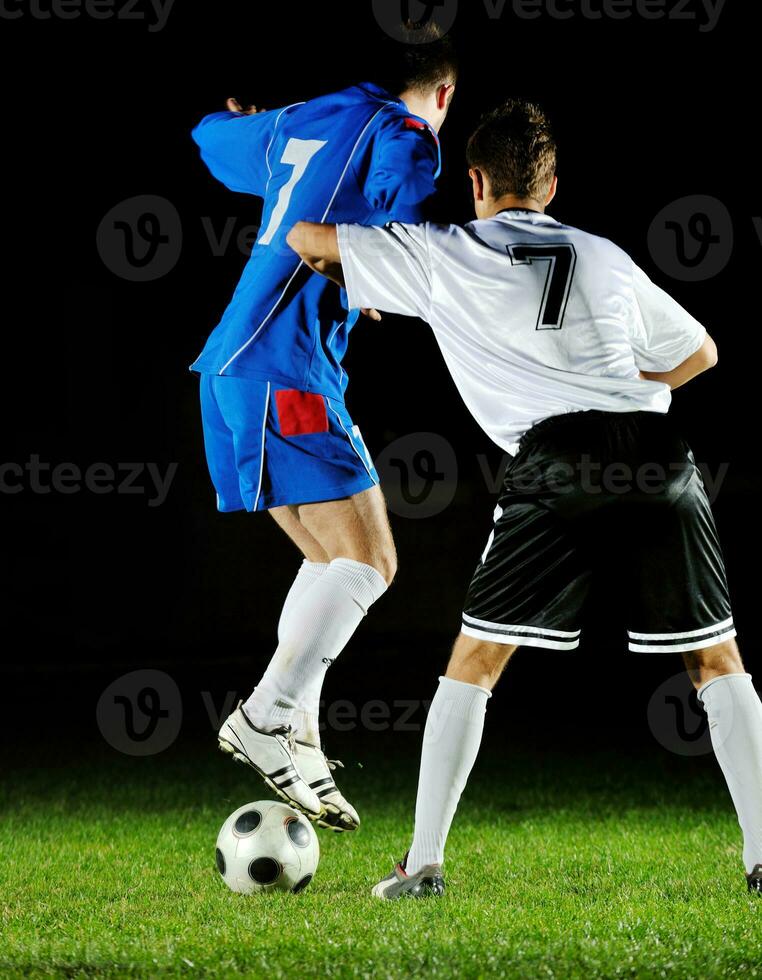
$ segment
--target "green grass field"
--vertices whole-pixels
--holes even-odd
[[[242,897],[228,892],[214,869],[214,839],[225,816],[242,803],[267,796],[252,774],[213,751],[208,740],[186,745],[149,760],[130,760],[100,748],[81,760],[59,747],[59,759],[49,767],[5,759],[0,834],[1,977],[410,977],[692,977],[762,977],[762,900],[747,895],[739,857],[739,831],[721,783],[711,764],[675,759],[658,750],[633,758],[601,753],[567,760],[507,750],[481,759],[451,836],[447,870],[448,894],[440,900],[381,903],[368,890],[405,848],[409,834],[418,742],[406,739],[402,762],[356,745],[342,784],[361,811],[364,827],[354,836],[321,833],[322,862],[315,880],[303,894]]]

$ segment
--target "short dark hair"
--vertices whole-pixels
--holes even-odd
[[[454,42],[433,23],[418,27],[411,23],[400,28],[400,39],[385,38],[378,50],[379,68],[375,80],[393,95],[397,96],[410,89],[425,94],[442,84],[455,84],[458,73],[458,58]]]
[[[537,104],[521,99],[510,99],[483,117],[468,143],[467,156],[469,166],[483,171],[489,178],[492,195],[496,199],[508,194],[543,201],[549,189],[556,171],[557,149],[549,122],[544,112]]]

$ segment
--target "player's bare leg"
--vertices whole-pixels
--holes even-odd
[[[328,556],[329,561],[340,558],[353,560],[373,567],[390,585],[397,571],[397,557],[382,491],[376,486],[347,499],[303,505],[296,508],[301,525],[321,547]]]
[[[510,658],[518,647],[513,645],[489,642],[461,634],[455,644],[445,676],[451,679],[485,688],[490,691],[494,688]]]
[[[715,646],[683,653],[686,667],[708,716],[710,733],[716,757],[725,777],[743,834],[743,856],[749,890],[762,894],[762,704],[752,684],[751,676],[745,672],[736,641],[732,639]]]
[[[682,654],[686,669],[693,684],[698,689],[715,678],[728,674],[745,674],[745,670],[735,638],[722,643],[702,649],[689,651]]]
[[[444,882],[441,871],[446,841],[460,798],[477,756],[481,741],[487,702],[508,661],[517,648],[515,645],[496,643],[461,634],[456,641],[449,664],[429,709],[424,735],[415,816],[414,840],[408,855],[372,891],[377,898],[389,899],[443,894]]]
[[[262,679],[242,710],[257,729],[265,732],[286,727],[293,732],[292,749],[294,768],[308,790],[316,795],[328,814],[317,817],[319,824],[335,830],[354,830],[359,824],[358,814],[340,793],[331,774],[339,763],[327,761],[321,747],[318,716],[322,685],[328,667],[341,652],[372,603],[382,595],[396,572],[396,553],[380,488],[375,487],[347,499],[271,509],[273,518],[306,558],[285,602],[278,629],[279,645]]]
[[[313,535],[304,527],[299,519],[297,506],[284,506],[268,511],[278,525],[287,535],[303,555],[306,561],[317,564],[327,564],[330,560],[327,553]]]

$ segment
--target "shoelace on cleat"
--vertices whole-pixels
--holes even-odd
[[[295,751],[295,737],[296,733],[292,726],[280,726],[282,727],[272,729],[270,734],[279,736],[285,740],[289,752],[293,755]]]
[[[322,746],[317,747],[322,755],[324,760],[326,764],[330,770],[334,770],[337,768],[345,768],[344,764],[340,759],[332,760],[328,759]]]

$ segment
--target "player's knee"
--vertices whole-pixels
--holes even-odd
[[[699,685],[714,677],[735,673],[741,673],[745,670],[737,644],[733,639],[713,646],[684,653],[683,658],[688,672],[695,684]]]
[[[332,561],[335,558],[348,558],[371,567],[383,577],[387,585],[391,585],[397,570],[397,559],[394,547],[354,547],[348,546],[340,549],[330,556]]]
[[[391,585],[397,573],[398,565],[396,551],[392,546],[381,550],[373,555],[373,559],[369,562],[382,576],[385,580],[387,585]]]
[[[446,673],[447,677],[490,688],[495,684],[516,647],[512,645],[503,644],[471,637],[461,633],[455,644]]]

